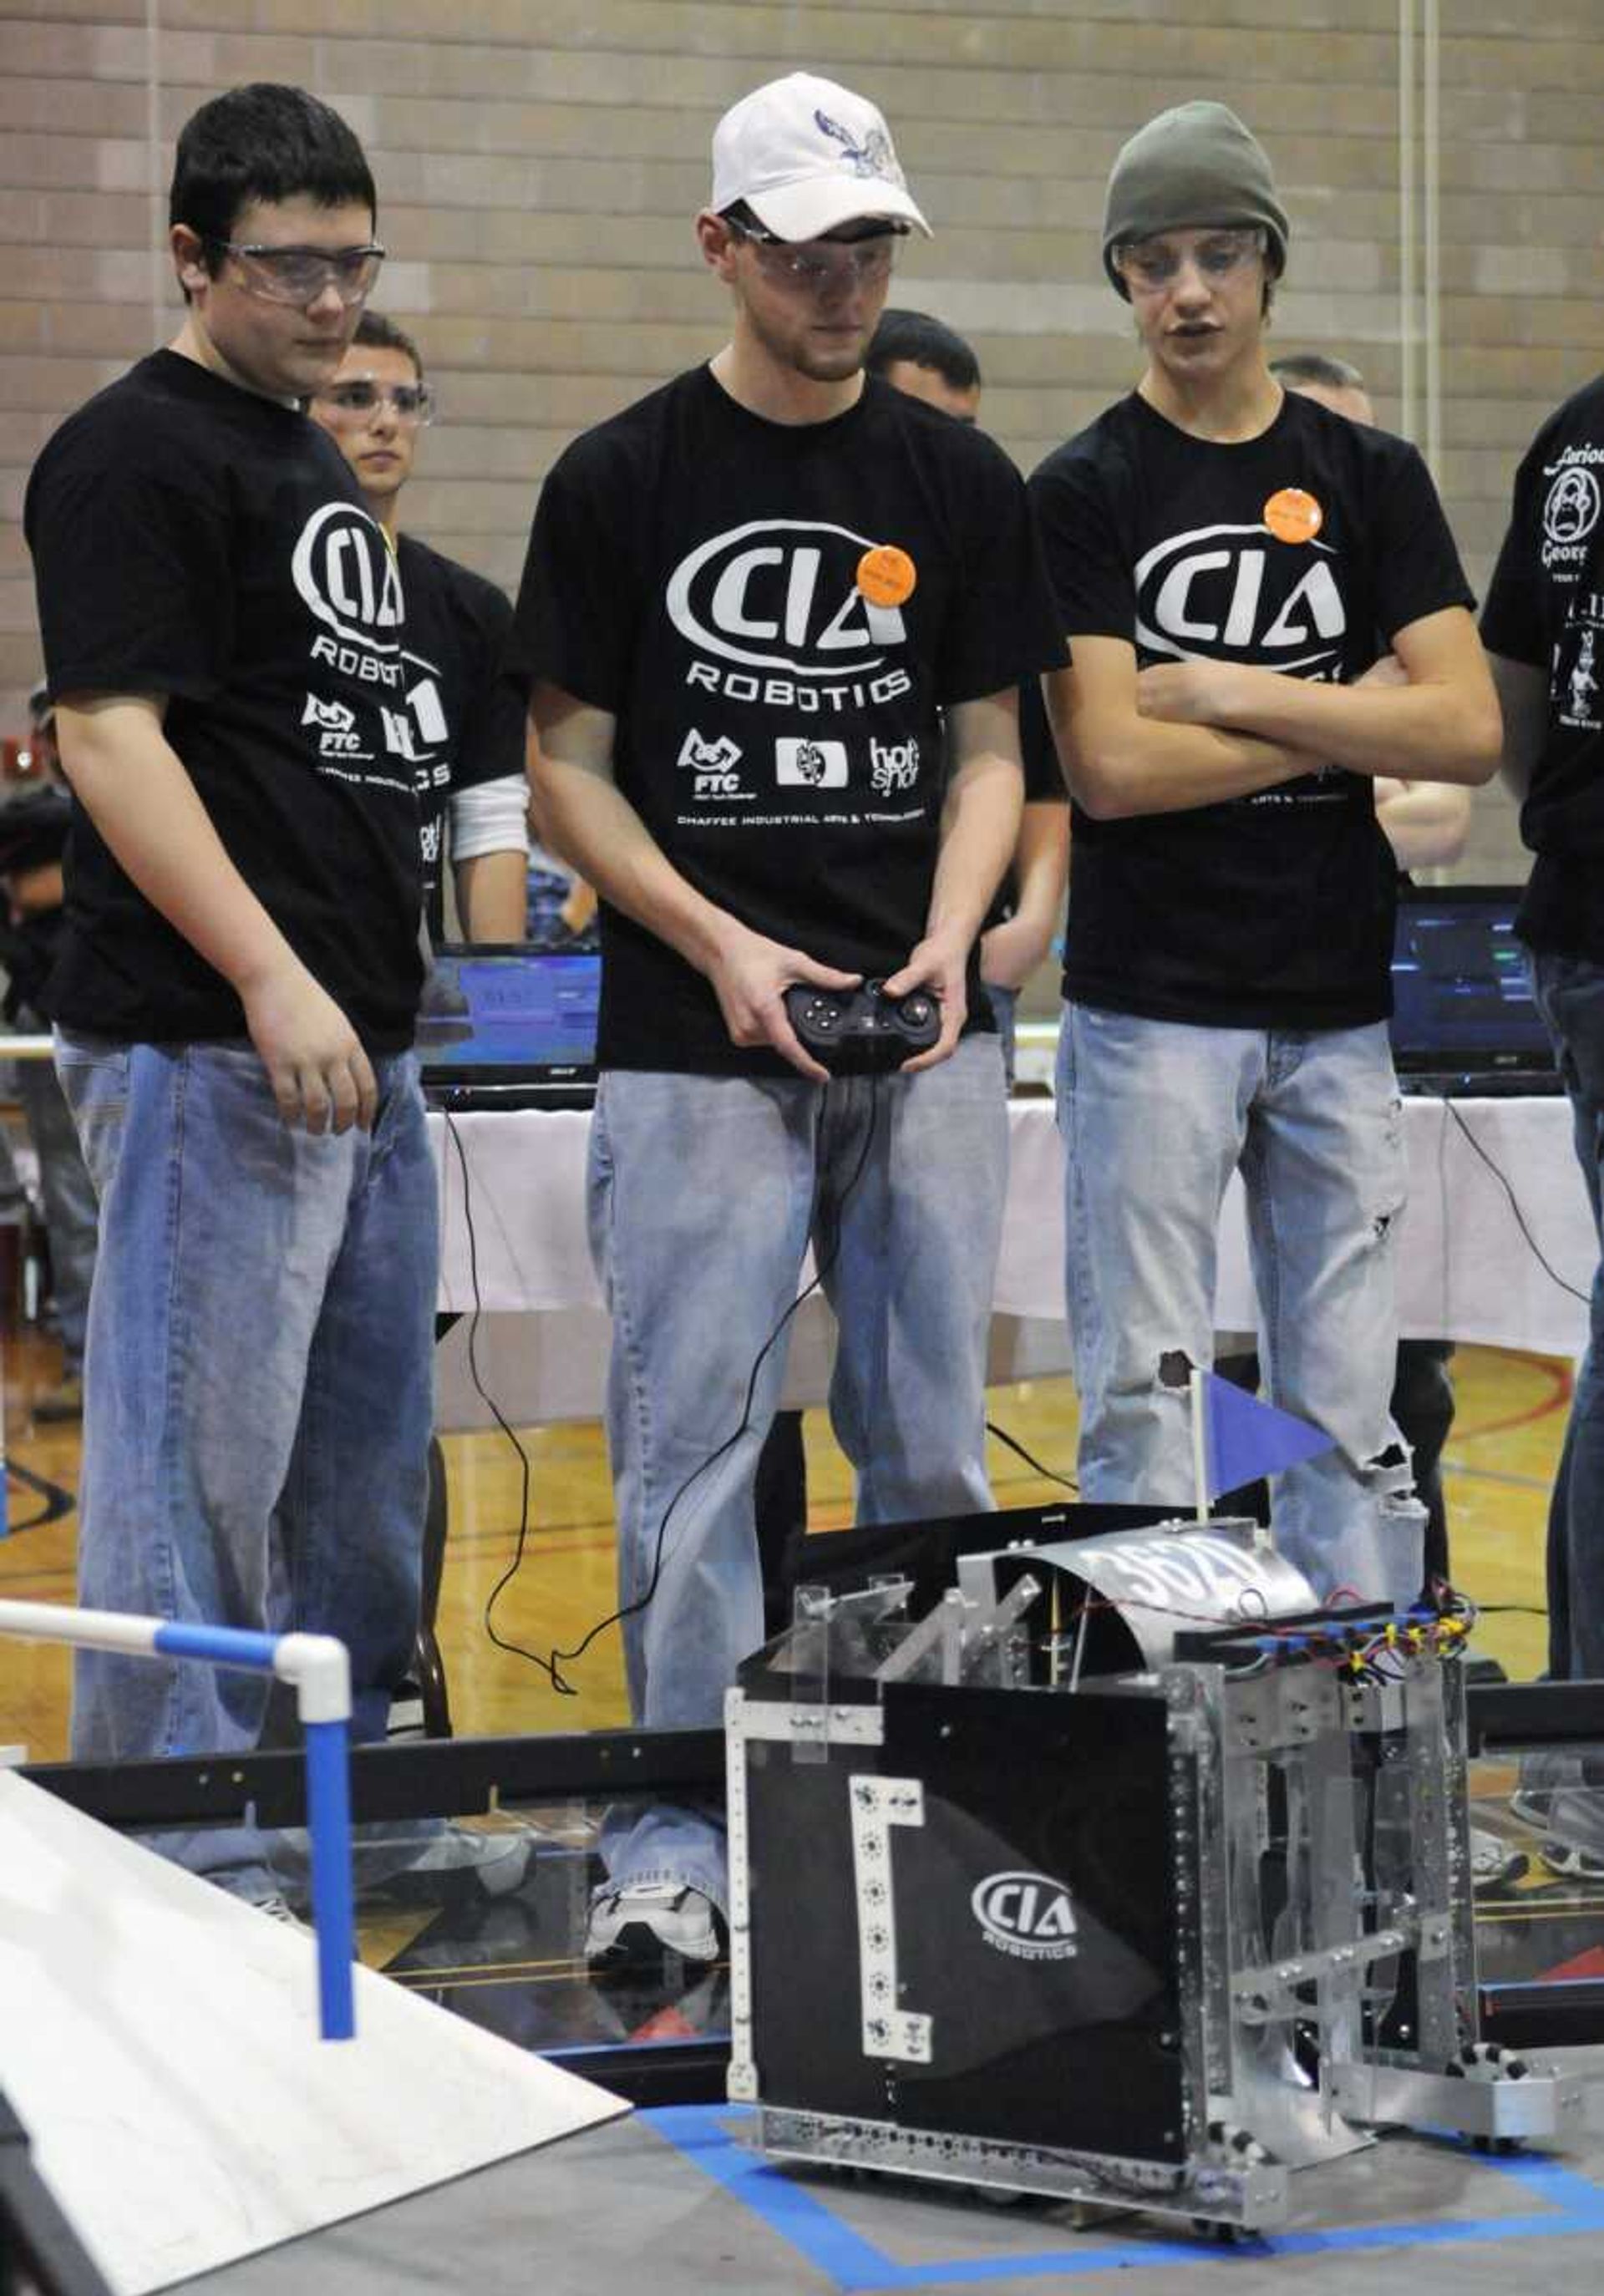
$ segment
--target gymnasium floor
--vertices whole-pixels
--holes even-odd
[[[1230,2271],[1240,2296],[1271,2296],[1291,2267],[1345,2296],[1403,2262],[1425,2296],[1471,2285],[1504,2288],[1534,2267],[1555,2296],[1593,2290],[1604,2228],[1604,2136],[1578,2130],[1557,2159],[1536,2152],[1492,2159],[1431,2137],[1400,2136],[1296,2185],[1293,2220],[1281,2233],[1222,2251],[1141,2216],[1097,2216],[1039,2202],[1003,2210],[923,2185],[779,2172],[749,2151],[740,2112],[689,2105],[647,2112],[254,2258],[191,2284],[223,2296],[375,2296],[449,2287],[488,2296],[539,2284],[556,2296],[624,2290],[648,2255],[661,2296],[717,2287],[761,2296],[987,2288],[1002,2296],[1051,2285],[1166,2292],[1195,2274]],[[360,1925],[363,1958],[524,2046],[685,2038],[727,2029],[728,1972],[718,1966],[674,1997],[588,1986],[576,1950],[589,1878],[591,1814],[570,1808],[534,1814],[540,1851],[516,1895],[481,1904],[462,1890],[426,1907],[367,1906]],[[1570,1389],[1567,1365],[1500,1351],[1464,1348],[1455,1361],[1460,1410],[1446,1463],[1455,1578],[1485,1608],[1476,1645],[1522,1677],[1542,1666],[1543,1516]],[[559,1699],[529,1662],[490,1644],[483,1606],[516,1553],[522,1464],[504,1434],[447,1438],[451,1524],[439,1627],[459,1734],[521,1733],[613,1726],[627,1718],[615,1633],[567,1669],[578,1695]],[[541,1651],[571,1644],[613,1606],[610,1493],[599,1429],[587,1424],[524,1430],[531,1500],[522,1563],[497,1603],[498,1633]],[[1534,1870],[1477,1911],[1482,1955],[1521,1974],[1594,1946],[1600,1909],[1542,1875]],[[34,1427],[29,1404],[56,1374],[49,1343],[13,1332],[5,1342],[6,1417],[13,1464],[69,1492],[77,1476],[78,1434]],[[67,1671],[62,1653],[10,1644],[0,1669],[0,1741],[22,1742],[36,1760],[65,1753]],[[70,1599],[74,1518],[42,1522],[39,1489],[12,1488],[12,1535],[0,1545],[0,1595]],[[1075,1400],[1066,1380],[994,1389],[989,1416],[1048,1468],[1073,1472]],[[806,1422],[813,1528],[847,1521],[850,1478],[820,1413]],[[999,1503],[1023,1506],[1064,1495],[997,1441],[991,1464]],[[1493,1822],[1507,1825],[1510,1775],[1482,1775]]]
[[[1474,1645],[1520,1679],[1541,1672],[1546,1639],[1542,1567],[1545,1510],[1569,1398],[1570,1367],[1551,1359],[1468,1346],[1453,1360],[1459,1408],[1444,1460],[1454,1579],[1485,1609]],[[500,1431],[446,1437],[451,1526],[438,1625],[457,1734],[506,1734],[621,1726],[628,1720],[618,1636],[611,1629],[565,1672],[577,1695],[559,1697],[529,1660],[497,1648],[484,1633],[483,1607],[516,1551],[523,1464]],[[542,1652],[572,1645],[613,1607],[613,1537],[605,1446],[598,1426],[587,1423],[520,1431],[530,1462],[530,1516],[522,1558],[493,1612],[498,1635]],[[52,1343],[15,1329],[4,1339],[5,1423],[12,1460],[70,1493],[76,1487],[78,1431],[36,1428],[29,1401],[57,1375]],[[11,1644],[0,1671],[0,1743],[25,1743],[33,1760],[62,1759],[66,1752],[67,1653]],[[14,1599],[71,1599],[75,1516],[28,1529],[43,1502],[32,1488],[12,1488],[12,1538],[0,1545],[0,1595]],[[1057,1379],[997,1388],[989,1394],[989,1419],[1055,1473],[1073,1475],[1075,1405],[1072,1383]],[[835,1528],[850,1521],[850,1473],[819,1410],[806,1414],[811,1527]],[[990,1445],[993,1485],[1001,1505],[1027,1505],[1063,1497],[1063,1487],[1037,1475],[995,1438]]]

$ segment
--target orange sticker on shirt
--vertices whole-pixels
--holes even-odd
[[[1264,526],[1274,537],[1287,544],[1301,544],[1314,540],[1323,523],[1323,512],[1318,500],[1304,489],[1290,487],[1279,489],[1265,503],[1263,515]]]
[[[903,604],[912,594],[917,584],[917,570],[909,554],[897,545],[888,544],[872,547],[860,557],[856,571],[856,586],[869,604],[890,609]]]

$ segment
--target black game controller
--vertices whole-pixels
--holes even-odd
[[[856,989],[839,991],[796,984],[785,990],[784,1002],[793,1028],[803,1048],[833,1074],[872,1074],[890,1072],[934,1046],[941,1035],[942,1019],[938,999],[927,991],[915,990],[899,998],[886,997],[882,981],[870,980]]]

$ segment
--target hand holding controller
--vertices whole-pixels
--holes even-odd
[[[784,1003],[794,1030],[804,1049],[834,1075],[888,1073],[936,1046],[942,1023],[939,1001],[930,992],[917,988],[899,998],[887,998],[880,980],[868,980],[857,989],[838,991],[795,984],[785,990]]]

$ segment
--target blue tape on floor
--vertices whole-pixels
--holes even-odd
[[[1521,2155],[1474,2156],[1477,2164],[1516,2183],[1541,2211],[1489,2218],[1350,2226],[1259,2236],[1224,2248],[1197,2238],[1101,2241],[1089,2234],[1070,2249],[900,2265],[842,2221],[818,2195],[818,2186],[772,2165],[731,2134],[731,2125],[751,2116],[744,2108],[680,2106],[648,2111],[639,2115],[689,2161],[741,2202],[847,2296],[892,2296],[892,2292],[1092,2273],[1140,2265],[1211,2266],[1217,2269],[1251,2259],[1604,2234],[1604,2188],[1553,2159]]]

